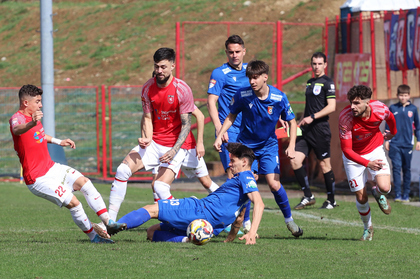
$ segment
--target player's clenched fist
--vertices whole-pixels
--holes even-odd
[[[35,111],[32,115],[32,120],[34,123],[38,123],[36,122],[41,120],[43,116],[43,112],[39,110],[40,111]]]

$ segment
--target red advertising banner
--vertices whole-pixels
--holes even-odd
[[[363,54],[352,53],[348,54],[337,54],[335,57],[335,74],[334,78],[336,89],[336,101],[347,101],[347,93],[352,86],[357,85],[363,85],[370,86],[370,77],[371,59],[371,55],[365,53]]]

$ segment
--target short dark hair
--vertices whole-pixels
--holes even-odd
[[[251,78],[257,75],[258,76],[262,75],[263,74],[267,74],[268,76],[269,71],[269,67],[264,61],[258,60],[252,60],[252,61],[248,63],[246,70],[246,76],[249,78]]]
[[[227,49],[229,44],[238,44],[242,46],[243,48],[244,46],[244,42],[240,36],[236,35],[232,35],[226,40],[225,44],[225,48]]]
[[[236,143],[233,142],[229,143],[228,143],[226,149],[227,147],[228,152],[232,154],[234,156],[240,159],[245,158],[247,158],[249,167],[250,165],[251,167],[254,160],[255,160],[255,156],[253,150],[250,148],[240,143]]]
[[[20,100],[27,96],[35,97],[43,94],[43,90],[33,85],[29,84],[22,86],[19,91],[19,93],[18,95]]]
[[[175,52],[173,49],[169,48],[159,48],[155,53],[153,57],[155,63],[159,62],[163,60],[167,60],[171,62],[175,62]]]
[[[363,85],[357,85],[355,86],[354,86],[349,90],[347,94],[347,98],[350,102],[357,98],[359,98],[363,100],[366,99],[370,99],[372,95],[372,91],[370,87]]]
[[[409,86],[405,84],[401,84],[403,85],[399,85],[397,89],[397,95],[399,94],[403,94],[405,93],[410,94],[410,86]]]
[[[325,64],[327,61],[327,59],[325,54],[321,52],[316,52],[312,55],[311,60],[311,64],[313,60],[313,58],[323,58]]]

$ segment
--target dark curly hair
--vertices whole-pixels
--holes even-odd
[[[347,94],[347,98],[350,102],[357,98],[359,98],[362,100],[366,99],[370,99],[372,95],[372,91],[370,87],[363,85],[357,85],[355,86],[354,86],[349,90]]]
[[[240,159],[244,158],[244,157],[248,159],[248,164],[250,167],[255,159],[255,156],[253,150],[246,146],[240,143],[228,143],[227,147],[226,147],[229,153]]]
[[[43,94],[43,90],[33,85],[29,84],[22,86],[19,91],[19,99],[21,100],[25,98],[27,96],[35,97]]]

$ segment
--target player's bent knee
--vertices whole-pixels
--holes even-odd
[[[75,181],[73,185],[73,189],[76,191],[80,191],[80,190],[86,183],[90,181],[87,177],[83,176],[80,177]]]
[[[76,196],[72,195],[69,197],[71,197],[69,201],[65,201],[63,202],[63,206],[64,206],[69,209],[70,209],[79,205],[80,203]]]
[[[132,174],[132,170],[130,168],[127,164],[122,163],[118,166],[117,170],[116,175],[115,177],[120,180],[125,181],[126,181],[130,178]]]

